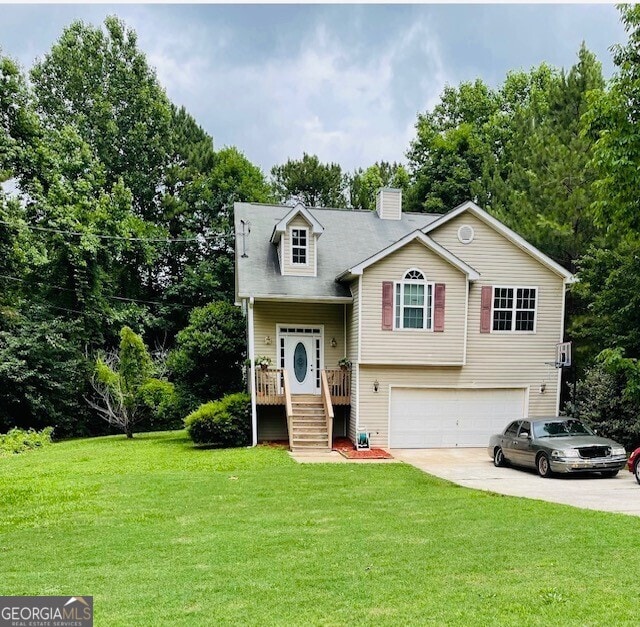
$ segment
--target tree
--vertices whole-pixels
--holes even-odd
[[[169,356],[168,364],[173,376],[184,414],[194,410],[199,405],[208,401],[217,399],[228,393],[239,392],[242,388],[242,368],[245,357],[246,345],[244,317],[238,308],[227,302],[218,302],[193,310],[189,319],[189,325],[178,334],[175,348]]]
[[[390,187],[400,189],[406,192],[409,187],[409,175],[404,166],[394,162],[393,164],[383,161],[376,163],[364,170],[358,169],[349,178],[349,191],[350,205],[353,209],[368,210],[375,209],[376,195],[377,190],[383,187]]]
[[[474,83],[462,82],[458,88],[446,87],[439,102],[431,112],[419,114],[416,124],[416,138],[412,141],[407,154],[412,183],[407,194],[407,208],[412,211],[424,211],[444,213],[466,200],[473,199],[477,194],[473,187],[476,182],[480,180],[490,147],[487,141],[486,126],[499,107],[498,96],[478,78]]]
[[[593,248],[580,259],[578,266],[579,281],[571,290],[581,303],[581,314],[575,317],[571,325],[571,331],[582,345],[584,359],[587,363],[593,361],[599,352],[604,349],[623,348],[629,357],[640,358],[640,240],[631,234],[614,248]]]
[[[531,74],[527,99],[517,109],[508,136],[503,157],[497,156],[492,179],[488,185],[490,211],[525,238],[564,266],[574,271],[576,261],[599,234],[591,209],[593,200],[592,186],[596,176],[591,161],[594,142],[584,131],[582,120],[592,99],[603,94],[604,84],[600,64],[583,44],[578,54],[578,63],[566,73],[552,74],[544,65]],[[512,76],[510,82],[523,83],[523,78]],[[505,96],[514,89],[504,89]]]
[[[145,411],[150,404],[157,403],[160,407],[173,392],[169,384],[153,377],[156,369],[142,338],[127,327],[123,327],[120,333],[121,340],[118,352],[113,351],[97,358],[91,382],[95,398],[86,398],[90,407],[98,412],[99,416],[125,433],[128,438],[132,438],[135,425],[145,417]]]
[[[76,21],[67,28],[48,54],[32,68],[31,74],[38,111],[46,127],[59,130],[68,125],[74,126],[105,167],[106,184],[109,188],[121,178],[132,194],[134,207],[139,216],[149,220],[157,216],[157,192],[163,178],[171,143],[171,111],[169,103],[143,53],[138,50],[136,34],[115,17],[105,18],[104,30]]]
[[[630,230],[640,231],[640,184],[638,178],[638,164],[640,160],[640,134],[638,130],[640,119],[640,5],[619,5],[622,21],[629,38],[626,45],[613,45],[613,60],[618,70],[612,78],[608,92],[593,99],[592,106],[586,115],[588,132],[596,139],[595,144],[593,162],[597,175],[595,185],[596,201],[594,205],[596,219],[614,238]]]
[[[583,380],[579,383],[580,393],[575,404],[571,409],[579,417],[583,418],[602,431],[603,435],[620,441],[626,448],[635,449],[640,439],[640,416],[638,412],[640,405],[640,362],[635,358],[626,357],[624,349],[618,348],[610,349],[606,348],[598,355],[595,365],[588,369]]]
[[[16,311],[4,312],[0,317],[0,432],[13,427],[40,429],[49,426],[54,427],[56,436],[87,435],[91,432],[87,422],[81,398],[85,388],[86,363],[83,355],[74,339],[76,331],[74,323],[52,315],[43,307],[31,306],[20,313]]]
[[[274,193],[281,202],[289,204],[295,204],[301,202],[308,207],[346,207],[346,201],[345,192],[347,185],[346,177],[337,163],[324,164],[320,162],[317,156],[304,153],[301,160],[288,160],[285,164],[272,167],[271,176]]]

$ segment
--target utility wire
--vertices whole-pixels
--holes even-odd
[[[180,306],[191,310],[194,306],[183,303],[164,303],[157,301],[152,301],[119,296],[103,295],[107,298],[121,301],[125,301],[162,306]],[[36,283],[51,288],[63,291],[75,293],[74,289],[53,285],[39,281],[33,281]],[[28,282],[24,279],[7,275],[0,274],[0,278],[19,282],[25,283]],[[74,313],[83,313],[77,311]],[[67,310],[71,312],[75,310]]]
[[[45,227],[41,227],[24,223],[26,224],[21,225],[32,230],[55,233],[57,234],[77,236],[91,235],[100,239],[129,241],[144,242],[150,242],[171,244],[178,243],[192,243],[217,239],[214,237],[201,236],[196,238],[156,238],[130,237],[90,233],[84,233],[75,231]],[[10,226],[16,228],[21,226],[8,221],[0,220],[0,224]]]

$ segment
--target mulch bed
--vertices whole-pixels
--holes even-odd
[[[333,444],[333,450],[335,450],[348,459],[393,459],[392,455],[380,448],[372,448],[368,450],[356,450],[353,443],[347,438],[335,438]]]

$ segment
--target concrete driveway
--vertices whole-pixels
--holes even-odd
[[[640,516],[640,487],[631,473],[624,469],[614,478],[605,479],[597,475],[593,477],[561,476],[548,479],[540,478],[536,472],[510,468],[495,468],[485,449],[392,449],[391,453],[397,459],[410,464],[428,473],[466,487],[503,494],[560,503],[582,508]]]

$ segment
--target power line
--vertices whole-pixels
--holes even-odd
[[[182,303],[163,303],[158,301],[154,301],[110,295],[104,295],[104,297],[115,300],[162,306],[179,306],[187,309],[191,309],[195,306]],[[50,288],[68,292],[75,293],[73,289],[55,285],[53,285],[34,280],[34,282],[40,285],[45,285]],[[18,277],[0,274],[0,278],[24,283],[28,282],[26,280]],[[71,310],[67,310],[77,313],[82,313],[82,312]]]
[[[23,226],[32,230],[47,232],[58,234],[76,236],[91,235],[100,239],[128,241],[164,243],[166,244],[183,243],[200,243],[206,241],[217,239],[213,237],[202,236],[194,238],[156,238],[130,237],[90,233],[84,233],[75,231],[45,227],[41,227],[24,223]],[[0,224],[10,226],[18,229],[19,225],[8,221],[0,220]]]

